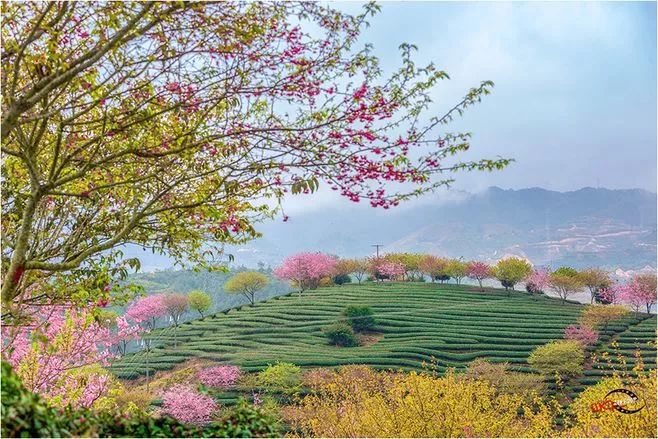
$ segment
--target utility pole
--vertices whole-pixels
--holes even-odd
[[[379,258],[379,248],[384,246],[380,244],[376,244],[371,246],[376,247],[376,257]]]

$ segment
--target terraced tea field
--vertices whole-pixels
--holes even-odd
[[[111,367],[122,378],[135,378],[147,371],[165,370],[191,358],[199,358],[237,365],[248,371],[259,370],[276,361],[285,361],[308,367],[359,363],[385,369],[419,369],[432,362],[441,372],[449,367],[463,368],[467,363],[479,357],[509,362],[518,370],[529,370],[526,360],[528,355],[535,347],[563,337],[563,327],[576,322],[583,305],[572,303],[561,304],[558,300],[542,296],[534,298],[523,292],[513,292],[509,295],[504,290],[490,289],[483,293],[472,287],[424,283],[345,285],[306,292],[300,298],[296,293],[271,299],[249,306],[233,309],[181,325],[178,329],[170,328],[154,333],[157,345],[148,356],[143,352],[126,356]],[[330,346],[320,328],[339,320],[341,312],[347,305],[368,305],[375,311],[377,321],[376,330],[381,334],[376,342],[365,346],[346,348]],[[615,338],[631,358],[637,340],[644,344],[655,339],[655,317],[633,316],[609,326],[601,338],[602,347]],[[645,349],[646,362],[655,367],[655,350]],[[584,380],[583,385],[599,377],[594,369]]]
[[[573,387],[576,391],[595,383],[606,375],[610,375],[614,371],[624,374],[635,375],[633,369],[641,358],[644,368],[656,369],[656,317],[654,316],[629,327],[625,330],[614,335],[594,349],[593,357],[595,357],[591,369],[585,370],[584,375],[579,381],[579,386]]]

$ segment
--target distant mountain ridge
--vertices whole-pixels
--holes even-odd
[[[642,189],[614,190],[589,187],[569,192],[559,192],[538,188],[511,190],[492,187],[482,193],[465,195],[461,201],[428,204],[397,210],[336,209],[315,211],[295,215],[289,223],[273,222],[259,226],[265,237],[231,250],[239,264],[252,265],[259,261],[276,265],[285,255],[302,250],[323,251],[344,256],[363,256],[371,253],[373,244],[384,244],[384,251],[426,252],[445,256],[494,261],[505,255],[515,255],[527,257],[537,264],[556,266],[567,265],[578,267],[594,265],[612,268],[634,269],[656,265],[656,194]]]

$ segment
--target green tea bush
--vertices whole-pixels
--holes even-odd
[[[342,285],[344,284],[351,283],[351,278],[349,275],[345,274],[340,274],[342,275],[338,275],[333,278],[333,283],[337,285]]]
[[[346,318],[354,331],[359,332],[370,330],[374,327],[375,323],[374,313],[370,307],[366,306],[357,306],[353,305],[347,307],[342,313]]]
[[[323,331],[329,340],[330,344],[345,347],[353,347],[358,345],[358,341],[352,328],[347,323],[338,322],[324,328]]]

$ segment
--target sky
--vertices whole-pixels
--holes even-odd
[[[491,2],[380,2],[382,11],[370,20],[371,26],[362,35],[361,43],[371,43],[384,68],[392,69],[399,64],[399,46],[402,41],[418,45],[418,64],[432,62],[450,75],[451,80],[441,84],[433,95],[437,115],[459,100],[469,88],[490,79],[496,84],[492,94],[480,104],[468,110],[462,119],[449,126],[450,131],[468,131],[473,133],[472,148],[464,158],[507,156],[516,160],[507,169],[493,173],[464,174],[454,186],[455,190],[476,192],[491,186],[510,188],[540,187],[561,191],[591,187],[656,189],[656,4],[647,2],[565,2]],[[298,197],[285,202],[291,212],[330,206],[349,206],[330,191],[324,190],[310,198]],[[358,13],[362,2],[338,2],[331,5],[347,12]],[[446,193],[425,199],[443,199]]]

